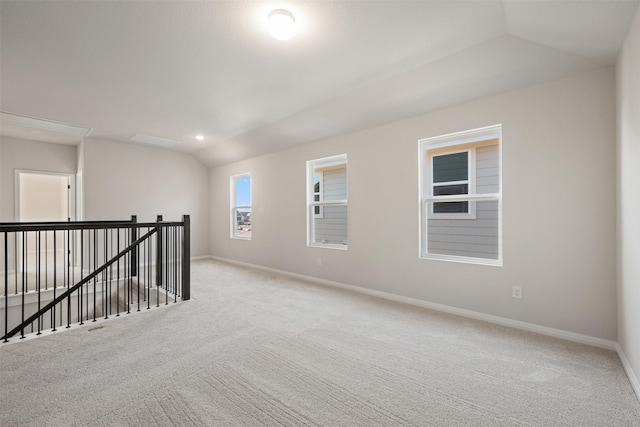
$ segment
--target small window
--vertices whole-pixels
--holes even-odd
[[[314,202],[319,202],[323,201],[322,195],[323,193],[322,189],[323,177],[323,171],[318,171],[313,174],[314,178],[313,191]],[[315,218],[323,218],[323,207],[317,204],[314,208],[314,212]]]
[[[431,175],[431,196],[447,196],[464,195],[469,194],[470,184],[470,176],[474,173],[470,169],[471,164],[470,159],[472,152],[469,150],[463,152],[431,155],[430,158],[432,177]],[[433,203],[430,215],[432,217],[456,219],[471,219],[475,218],[475,203],[467,201],[454,201],[450,202],[441,202]]]
[[[250,174],[236,175],[231,177],[231,238],[251,239],[252,224],[251,191],[251,178]]]
[[[343,249],[347,249],[347,155],[340,155],[307,162],[307,194],[308,216],[307,220],[308,236],[308,245],[313,246]]]
[[[502,265],[502,252],[501,217],[502,213],[501,178],[501,125],[419,140],[420,167],[420,257],[496,265]]]

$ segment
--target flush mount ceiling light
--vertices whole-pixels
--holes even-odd
[[[278,40],[286,40],[292,37],[295,31],[295,19],[292,13],[284,9],[277,9],[270,12],[268,16],[267,28],[272,37]]]
[[[199,141],[203,141],[204,140],[204,136],[200,134],[199,134],[195,136],[195,139]]]

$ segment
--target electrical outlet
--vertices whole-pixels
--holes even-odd
[[[522,299],[522,287],[520,286],[513,286],[512,289],[512,297],[518,299]]]
[[[317,260],[317,265],[320,266],[322,265],[322,261],[321,257],[318,257]]]

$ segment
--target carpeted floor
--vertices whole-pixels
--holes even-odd
[[[293,280],[288,278],[207,260],[195,262],[192,269],[192,301],[0,347],[0,426],[132,425],[291,426],[640,426],[640,406],[614,352]]]

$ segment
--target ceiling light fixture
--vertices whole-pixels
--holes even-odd
[[[204,140],[204,136],[200,134],[199,134],[195,136],[195,139],[199,141],[203,141]]]
[[[272,37],[278,40],[286,40],[292,37],[295,32],[295,26],[296,22],[292,13],[284,9],[277,9],[270,12],[268,16],[268,20],[267,24],[268,30]]]

